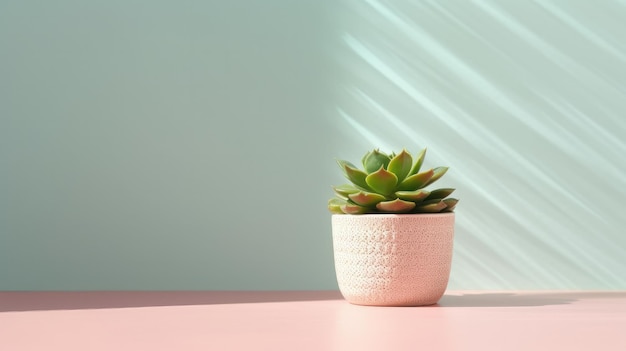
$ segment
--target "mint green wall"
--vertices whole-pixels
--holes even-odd
[[[114,1],[87,2],[0,1],[0,290],[46,289],[335,289],[327,199],[332,195],[329,185],[343,182],[333,158],[356,160],[369,148],[416,150],[428,146],[426,166],[449,165],[452,169],[440,183],[458,188],[457,237],[450,289],[626,289],[626,239],[622,200],[626,194],[626,117],[626,3],[618,1],[388,1]]]

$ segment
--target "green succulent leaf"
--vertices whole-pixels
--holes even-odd
[[[405,148],[399,153],[392,152],[388,155],[376,149],[367,152],[360,161],[363,165],[363,170],[348,161],[336,160],[345,176],[351,183],[332,187],[336,196],[328,201],[328,210],[334,214],[392,213],[429,213],[452,212],[459,200],[447,197],[456,190],[452,188],[439,188],[431,191],[424,188],[440,179],[448,171],[448,167],[439,167],[421,171],[427,149],[425,147],[415,158]]]
[[[337,159],[336,161],[339,166],[344,173],[344,174],[346,173],[345,168],[347,166],[352,167],[350,168],[358,169],[356,166],[348,161]]]
[[[347,201],[342,199],[336,198],[331,198],[328,202],[328,208],[331,213],[336,214],[341,214],[345,213],[341,210],[341,206],[347,204]]]
[[[448,198],[443,200],[447,207],[444,210],[444,212],[452,212],[454,209],[459,200],[454,198]]]
[[[366,163],[366,161],[367,159],[372,152],[373,151],[369,151],[362,157],[361,162],[364,167]]]
[[[362,160],[363,164],[365,170],[367,174],[374,172],[382,167],[386,169],[390,161],[390,157],[384,153],[381,152],[377,149],[367,153]]]
[[[438,167],[433,170],[434,172],[433,176],[430,178],[424,186],[424,187],[429,185],[431,184],[440,178],[447,172],[449,168],[447,167]]]
[[[378,203],[387,199],[382,195],[374,193],[360,191],[356,193],[350,194],[348,196],[350,200],[359,205],[366,207],[374,207]]]
[[[438,198],[437,199],[433,199],[425,200],[417,206],[422,206],[426,205],[435,204],[440,202],[444,199]]]
[[[351,194],[357,193],[362,190],[351,184],[342,184],[344,185],[334,186],[333,188],[336,194],[344,198],[346,198]]]
[[[409,175],[413,175],[418,173],[420,170],[424,160],[427,149],[425,148],[420,151],[420,152],[417,156],[416,161],[414,165],[409,174]]]
[[[367,174],[364,172],[358,169],[352,168],[348,166],[346,166],[346,174],[348,179],[353,183],[358,186],[368,190],[370,189],[366,181]]]
[[[367,184],[365,180],[368,174],[364,172],[355,167],[354,165],[346,161],[338,160],[338,163],[342,168],[347,179],[351,181],[355,185],[365,189],[366,190],[371,190]]]
[[[348,202],[345,204],[340,206],[341,211],[346,214],[362,214],[367,212],[368,210],[367,208],[350,202]]]
[[[398,182],[402,182],[410,172],[412,165],[412,157],[407,151],[403,149],[401,153],[394,156],[389,163],[387,170],[395,174],[398,178]]]
[[[445,198],[451,194],[456,189],[450,188],[440,188],[442,189],[438,189],[431,191],[430,195],[424,200],[438,199],[442,199]]]
[[[369,187],[376,192],[383,195],[388,195],[393,193],[396,189],[397,184],[398,180],[397,176],[393,173],[386,170],[381,166],[378,170],[368,175],[365,179],[366,182]]]
[[[430,168],[430,170],[420,173],[412,175],[406,178],[398,187],[399,190],[406,191],[412,191],[417,190],[424,187],[427,183],[434,175],[434,170]]]
[[[406,213],[410,211],[416,207],[415,203],[408,201],[406,201],[399,199],[388,201],[384,201],[376,204],[376,208],[382,212],[399,213]]]
[[[434,202],[429,201],[419,205],[415,208],[415,212],[420,213],[436,213],[440,212],[445,209],[446,209],[447,205],[441,200],[436,200],[438,201]]]
[[[418,189],[420,190],[410,191],[399,191],[395,192],[395,195],[399,198],[403,200],[414,202],[420,202],[428,197],[430,193],[429,191],[422,189]]]

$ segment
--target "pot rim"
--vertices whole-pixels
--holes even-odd
[[[332,217],[341,217],[345,216],[354,218],[358,217],[371,218],[391,218],[414,217],[447,217],[456,215],[454,212],[445,212],[443,213],[428,213],[406,214],[393,214],[391,213],[387,214],[383,213],[369,214],[332,214]]]

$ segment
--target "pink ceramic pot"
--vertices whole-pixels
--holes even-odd
[[[380,214],[348,215],[336,214],[332,216],[332,228],[335,266],[339,288],[345,299],[352,304],[386,306],[414,306],[435,304],[442,296],[447,286],[451,265],[454,230],[454,213],[439,213],[435,214]]]

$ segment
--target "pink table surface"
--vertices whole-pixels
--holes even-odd
[[[602,292],[535,292],[449,291],[437,305],[426,307],[370,307],[350,305],[335,291],[250,292],[236,291],[206,291],[202,292],[0,292],[0,351],[41,350],[374,350],[626,350],[626,291]]]

